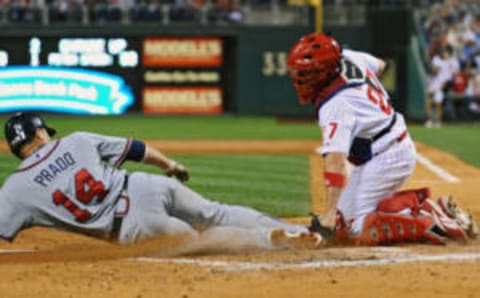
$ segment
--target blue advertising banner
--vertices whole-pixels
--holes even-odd
[[[122,77],[103,72],[83,69],[41,66],[34,67],[21,66],[17,67],[8,67],[0,68],[0,112],[6,112],[22,110],[40,110],[81,114],[122,114],[134,101],[133,93]]]

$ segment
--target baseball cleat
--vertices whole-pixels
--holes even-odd
[[[457,223],[467,234],[471,238],[476,238],[479,232],[479,229],[471,214],[470,214],[458,207],[451,196],[443,196],[438,199],[438,203],[441,208],[450,218],[454,219]]]
[[[422,209],[420,212],[421,214],[426,212],[430,214],[433,218],[436,224],[447,236],[456,240],[464,242],[468,240],[467,232],[459,222],[455,218],[450,215],[452,214],[448,212],[440,205],[440,200],[437,202],[432,199],[428,198],[422,204]]]
[[[324,241],[321,235],[317,233],[308,231],[292,233],[279,228],[271,231],[270,236],[270,241],[273,246],[277,248],[303,249],[316,249],[320,248],[324,246]]]

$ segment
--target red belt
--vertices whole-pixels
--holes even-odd
[[[405,131],[400,134],[400,136],[395,140],[398,142],[400,142],[404,140],[408,135],[408,133],[406,129]]]

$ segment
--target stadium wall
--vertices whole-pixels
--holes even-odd
[[[132,25],[104,25],[82,27],[66,25],[59,27],[53,25],[36,27],[21,26],[3,27],[0,31],[0,51],[6,50],[10,56],[8,66],[28,65],[32,63],[32,40],[36,43],[37,58],[40,66],[50,64],[49,54],[61,52],[60,47],[65,40],[103,38],[107,42],[114,40],[126,40],[125,51],[136,52],[138,56],[138,64],[125,67],[119,64],[119,58],[115,56],[112,65],[84,66],[88,69],[111,73],[123,78],[131,88],[133,101],[126,111],[135,112],[171,114],[201,114],[230,113],[246,115],[309,116],[313,113],[311,107],[299,106],[287,72],[286,57],[291,46],[299,37],[313,30],[312,26],[267,26],[263,27],[241,26],[201,26],[181,25],[161,26],[152,24]],[[363,26],[348,26],[326,27],[325,31],[334,35],[344,46],[370,51],[393,62],[394,72],[390,79],[393,83],[388,84],[396,107],[404,111],[406,103],[406,55],[408,40],[403,38],[408,27],[403,26],[405,21],[394,22],[387,30],[382,24],[389,19],[402,20],[410,12],[396,9],[388,12],[373,10],[368,12],[367,24]],[[169,40],[178,38],[197,43],[197,48],[187,58],[168,56],[158,45],[167,42],[172,56],[176,49]],[[220,54],[208,48],[221,46]],[[182,105],[171,104],[181,97]],[[198,50],[198,42],[205,51]],[[147,43],[151,43],[155,46],[148,48]]]

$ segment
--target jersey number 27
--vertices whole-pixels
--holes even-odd
[[[75,182],[76,200],[86,205],[90,204],[96,198],[98,203],[102,202],[108,192],[105,189],[104,184],[100,181],[96,181],[90,173],[85,168],[75,174]],[[87,210],[83,209],[70,199],[62,192],[60,190],[56,190],[53,194],[53,201],[57,206],[61,205],[70,212],[74,216],[76,221],[82,223],[86,222],[91,217],[91,213]]]

